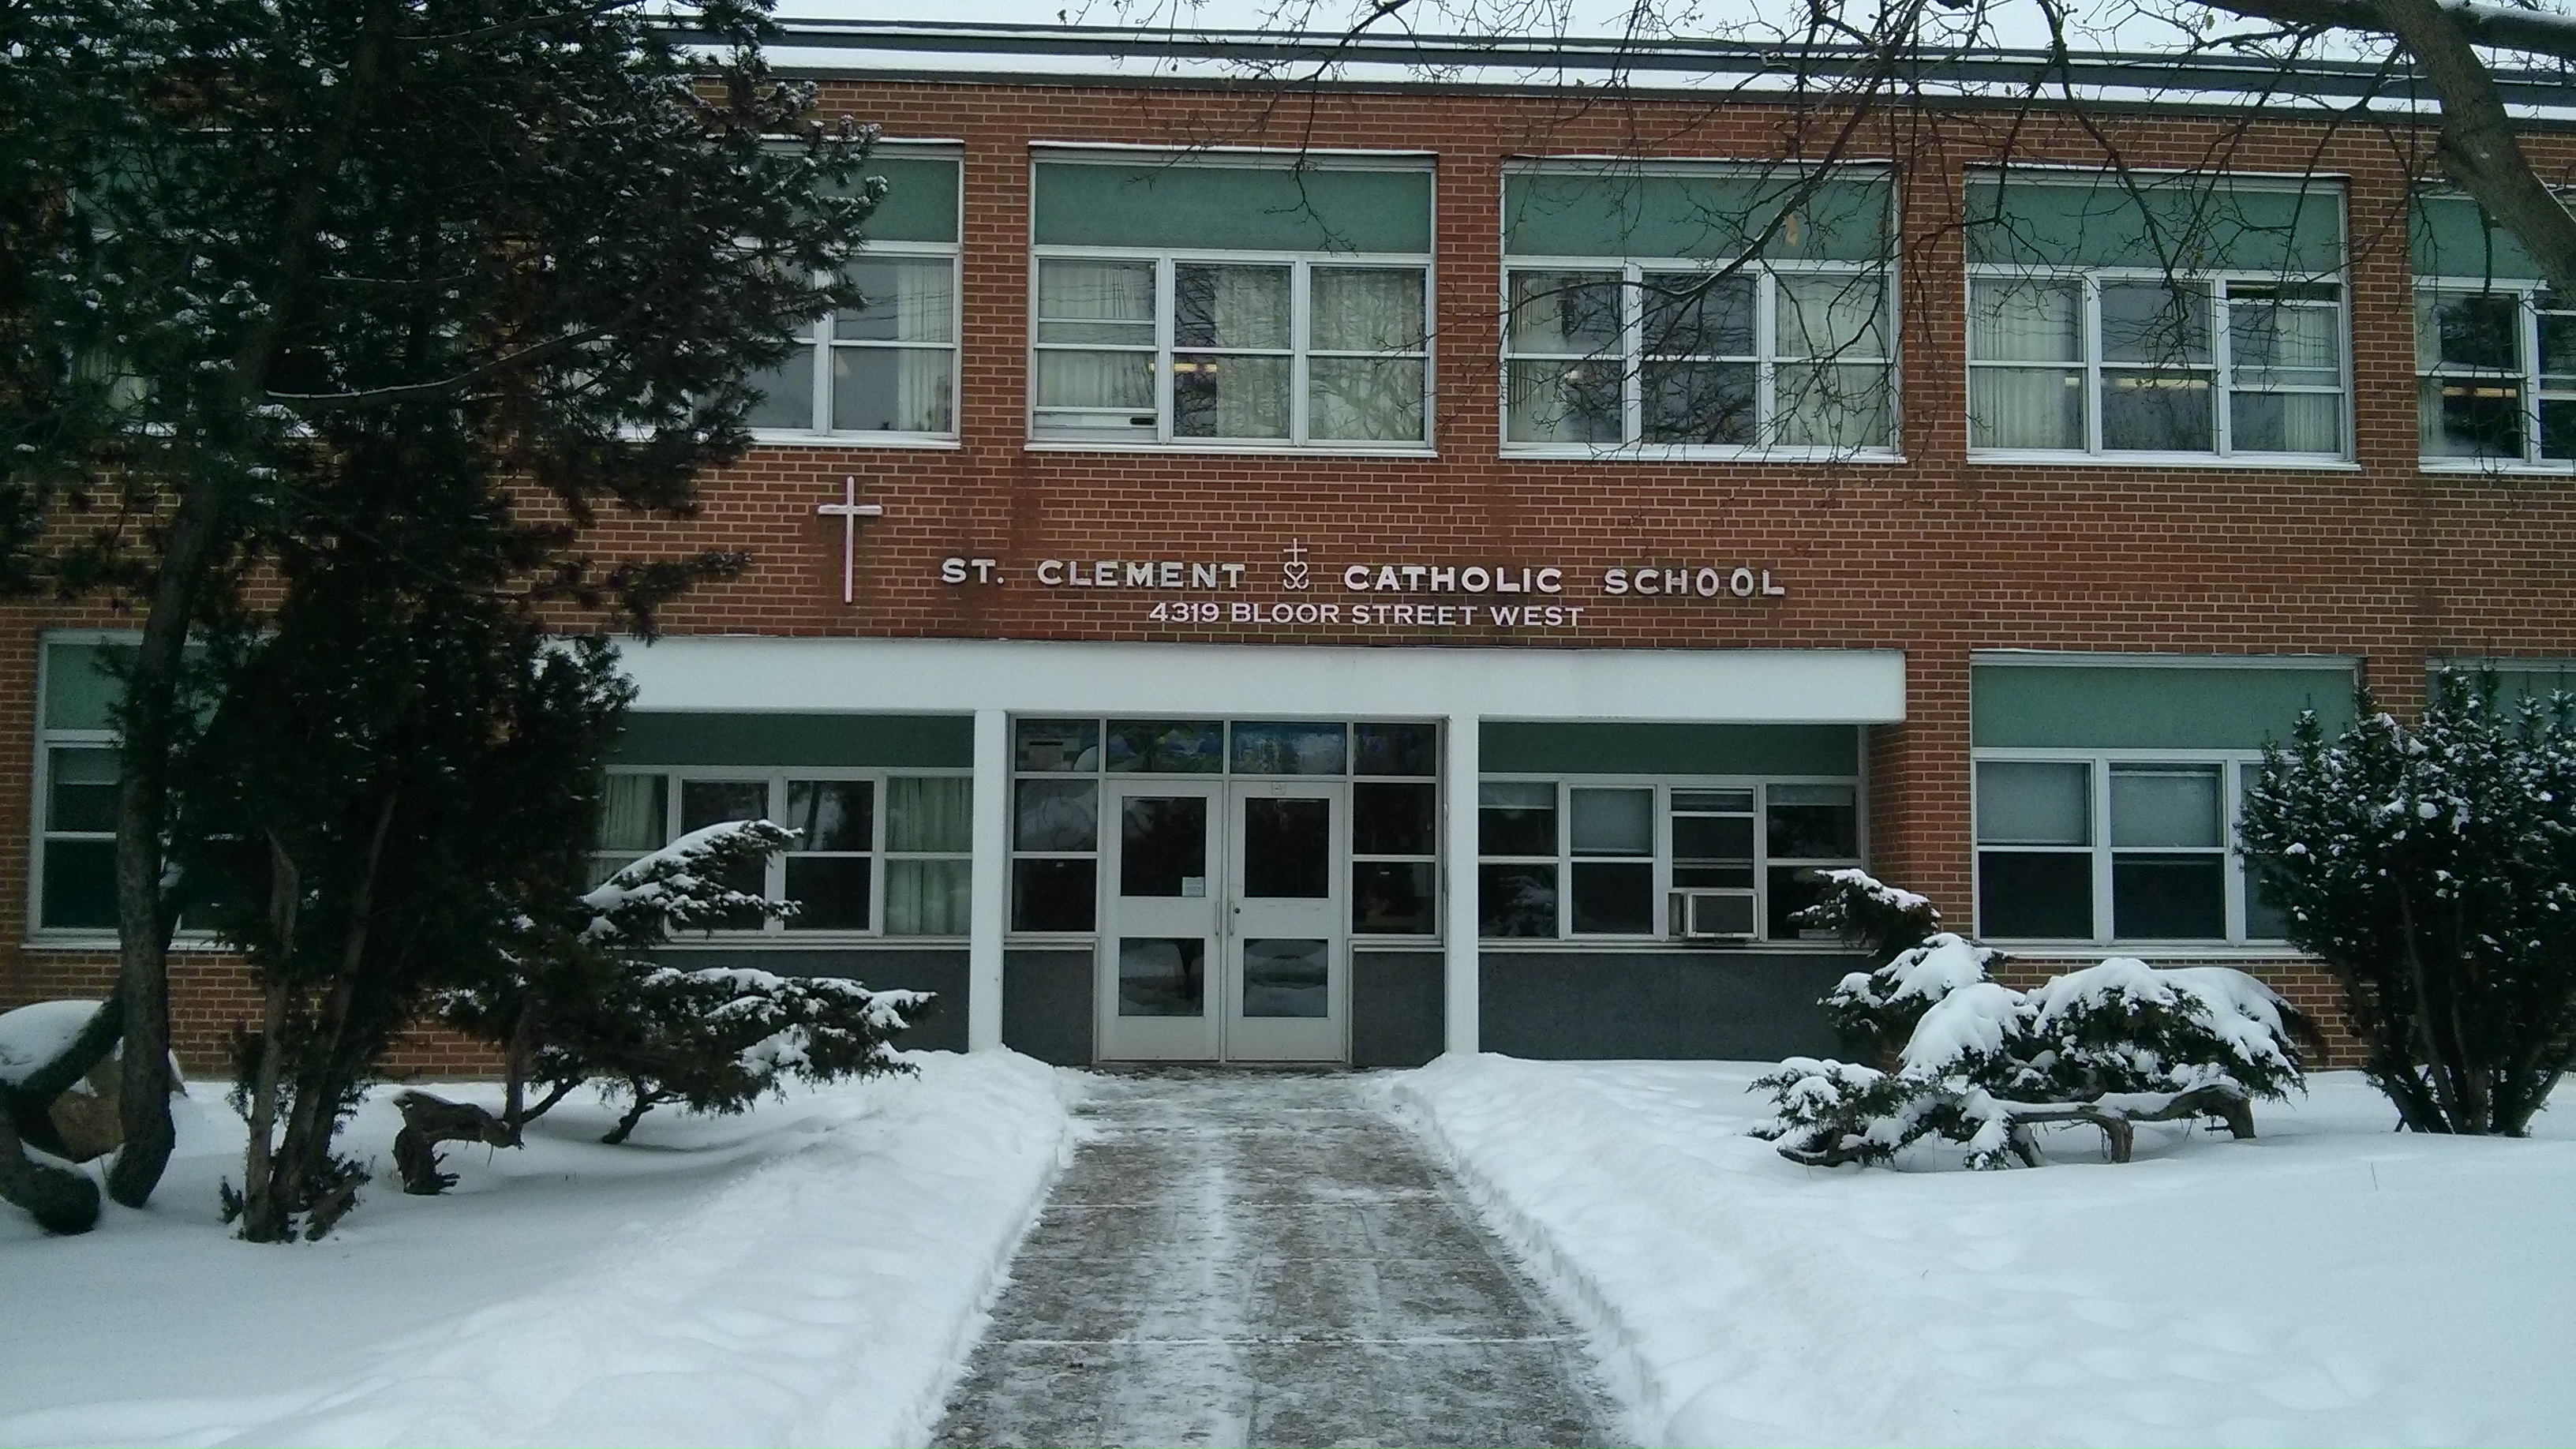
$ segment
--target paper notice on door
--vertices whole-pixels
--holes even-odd
[[[1184,898],[1204,898],[1207,894],[1205,876],[1183,876],[1180,880],[1180,895]]]

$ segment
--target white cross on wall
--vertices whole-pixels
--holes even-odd
[[[817,506],[818,514],[840,517],[844,525],[843,562],[843,600],[846,605],[854,602],[854,566],[855,532],[857,521],[863,517],[882,517],[885,511],[882,505],[857,502],[854,477],[844,477],[844,499],[837,503],[828,502]]]

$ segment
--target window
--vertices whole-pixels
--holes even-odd
[[[844,277],[863,294],[860,304],[816,319],[796,335],[797,348],[784,363],[755,381],[762,397],[749,420],[757,435],[771,441],[871,438],[925,440],[955,437],[958,376],[958,164],[954,159],[898,155],[872,157],[867,170],[888,180],[888,194],[866,224],[866,250],[848,264]]]
[[[2237,942],[2280,938],[2283,922],[2230,844],[2244,790],[2261,771],[2259,756],[2215,758],[2199,757],[1980,758],[1975,769],[1979,933],[1987,938],[2113,942]]]
[[[1560,165],[1509,173],[1506,178],[1505,446],[1531,451],[1637,446],[1718,453],[1773,449],[1828,453],[1889,452],[1893,444],[1893,332],[1885,255],[1889,198],[1885,177],[1866,172],[1832,179],[1695,170],[1620,170]]]
[[[1103,776],[1158,775],[1349,779],[1351,931],[1361,936],[1430,936],[1439,930],[1438,728],[1428,723],[1092,719],[1021,719],[1014,723],[1014,767],[1010,879],[1010,929],[1017,932],[1088,933],[1097,927],[1101,790]]]
[[[29,883],[29,929],[38,934],[112,935],[118,929],[114,834],[121,763],[113,716],[122,694],[122,682],[112,660],[133,646],[133,636],[48,635],[40,640],[32,821],[34,846]],[[202,939],[204,920],[194,907],[184,906],[178,928],[181,937]],[[192,660],[200,649],[191,643],[186,652]]]
[[[2416,345],[2420,453],[2428,463],[2576,467],[2576,308],[2546,287],[2527,252],[2465,196],[2422,196],[2416,202],[2411,244],[2416,283]]]
[[[1819,870],[1860,865],[1858,791],[1853,781],[1725,783],[1488,779],[1479,785],[1479,933],[1496,939],[1661,938],[1682,931],[1665,903],[1668,891],[1705,897],[1692,917],[1698,927],[1778,942],[1817,937],[1789,917],[1820,898]]]
[[[737,927],[783,934],[832,933],[895,936],[961,936],[968,931],[972,779],[965,775],[801,771],[777,773],[618,771],[609,776],[593,864],[601,877],[688,832],[728,821],[769,819],[798,832],[796,841],[766,864],[729,882],[738,890],[797,904],[797,915],[781,923],[743,919]]]
[[[1430,171],[1276,165],[1152,165],[1043,161],[1036,168],[1032,438],[1077,443],[1260,445],[1377,450],[1427,447],[1430,349],[1428,318]]]
[[[107,653],[121,645],[101,641],[46,638],[41,647],[41,699],[36,757],[36,838],[30,923],[39,932],[113,933],[118,927],[114,834],[120,766],[111,716],[122,687],[107,667]]]
[[[1971,182],[1969,237],[1970,443],[1974,449],[2000,453],[2254,456],[2341,459],[2346,453],[2346,387],[2340,196],[2320,189],[2182,177],[2150,179],[2135,194],[2109,182],[2016,177]]]

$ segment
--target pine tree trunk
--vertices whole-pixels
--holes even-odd
[[[655,1106],[665,1100],[661,1095],[651,1092],[639,1082],[630,1084],[633,1090],[633,1103],[614,1126],[601,1140],[605,1145],[618,1145],[626,1141],[642,1118]]]
[[[118,986],[126,1016],[120,1087],[121,1147],[108,1175],[108,1194],[121,1204],[141,1208],[156,1187],[176,1141],[170,1110],[168,953],[175,922],[164,901],[162,840],[168,818],[168,768],[178,715],[177,689],[186,640],[234,527],[239,479],[235,466],[197,438],[182,444],[183,479],[160,552],[140,643],[128,668],[120,726],[125,733],[116,823],[119,954]],[[341,99],[342,109],[281,221],[275,284],[260,323],[250,329],[215,388],[244,411],[265,401],[282,337],[312,281],[324,207],[380,78],[397,11],[380,0],[370,10]]]
[[[274,1139],[277,1094],[282,1070],[290,990],[278,973],[264,987],[262,1026],[252,1083],[244,1173],[242,1238],[255,1242],[283,1242],[292,1238],[291,1208],[280,1195]]]

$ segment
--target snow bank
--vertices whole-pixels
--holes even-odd
[[[1392,1105],[1445,1151],[1494,1226],[1588,1332],[1640,1444],[1841,1443],[2565,1443],[2576,1428],[2576,1326],[2563,1301],[2576,1267],[2566,1208],[2576,1194],[2576,1123],[2541,1118],[2538,1141],[2393,1136],[2394,1111],[2352,1073],[2317,1074],[2305,1099],[2259,1110],[2262,1139],[2238,1144],[2175,1125],[2139,1127],[2136,1163],[2100,1167],[2095,1134],[2044,1133],[2059,1167],[2037,1173],[1803,1170],[1744,1133],[1769,1114],[1744,1088],[1768,1063],[1548,1062],[1456,1057],[1387,1080]],[[1956,1166],[1956,1150],[1915,1149],[1899,1167]]]
[[[0,1281],[14,1310],[0,1316],[0,1444],[918,1443],[925,1439],[1020,1234],[1033,1218],[1066,1148],[1068,1123],[1054,1071],[1016,1054],[921,1054],[921,1076],[802,1091],[736,1118],[653,1117],[623,1149],[594,1143],[615,1112],[586,1094],[537,1123],[524,1153],[450,1149],[464,1184],[448,1199],[405,1198],[383,1180],[324,1244],[280,1248],[240,1244],[213,1221],[215,1179],[238,1174],[241,1131],[215,1088],[199,1086],[174,1167],[149,1213],[111,1212],[90,1237],[45,1240],[20,1218],[0,1223]],[[352,1150],[383,1157],[399,1122],[380,1093],[351,1128]],[[447,1094],[494,1099],[498,1089],[470,1086]]]
[[[100,1006],[96,1001],[63,1000],[37,1003],[0,1013],[0,1083],[15,1085],[67,1048]]]

